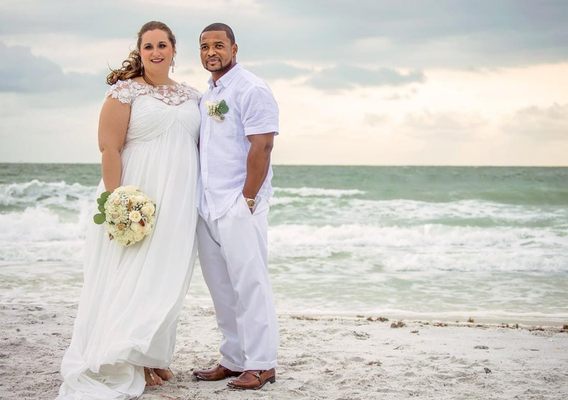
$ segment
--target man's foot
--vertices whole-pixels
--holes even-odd
[[[156,374],[153,369],[145,367],[144,368],[144,372],[145,376],[146,386],[150,386],[150,387],[163,385],[163,381],[161,377]]]
[[[230,381],[227,385],[228,386],[233,389],[252,390],[257,390],[262,388],[267,382],[274,383],[275,381],[275,370],[273,367],[272,369],[263,371],[257,370],[249,370],[245,371],[236,379]]]
[[[193,375],[199,380],[208,381],[217,381],[225,379],[229,377],[234,377],[238,376],[243,372],[237,371],[233,371],[219,364],[215,367],[210,369],[204,370],[197,370],[193,371]]]
[[[153,370],[157,376],[158,375],[163,381],[169,381],[174,378],[174,375],[170,368],[163,369],[155,368]]]

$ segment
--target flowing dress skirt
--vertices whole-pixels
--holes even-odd
[[[175,344],[177,319],[190,282],[196,253],[195,234],[197,217],[196,198],[196,187],[198,172],[198,157],[195,136],[190,135],[182,124],[172,123],[167,131],[148,140],[128,143],[122,153],[123,174],[122,185],[136,185],[157,203],[156,222],[153,232],[142,241],[127,248],[122,247],[109,239],[103,226],[91,224],[87,232],[84,274],[84,282],[71,343],[63,359],[61,371],[64,379],[57,399],[130,399],[141,395],[145,386],[143,367],[167,368],[171,362]],[[101,181],[97,194],[105,190]]]

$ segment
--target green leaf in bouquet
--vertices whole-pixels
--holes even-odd
[[[219,104],[218,105],[218,110],[220,114],[226,114],[229,110],[229,108],[225,101],[226,100],[221,100]]]
[[[96,214],[93,218],[95,224],[99,224],[99,225],[104,223],[105,221],[105,215],[103,214]]]
[[[102,193],[101,194],[97,199],[97,203],[100,205],[104,205],[108,198],[110,194],[110,192],[106,191]]]
[[[99,204],[98,206],[98,210],[102,213],[104,214],[105,213],[104,202],[103,204]]]

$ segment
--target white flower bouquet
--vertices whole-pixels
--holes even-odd
[[[140,241],[151,232],[155,221],[155,203],[135,186],[122,186],[115,189],[112,193],[108,192],[103,192],[97,200],[99,213],[93,217],[95,224],[102,224],[106,222],[107,231],[111,240],[116,240],[120,245],[129,246]]]

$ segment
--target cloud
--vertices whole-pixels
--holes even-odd
[[[92,148],[96,157],[96,119],[106,86],[103,81],[109,65],[117,68],[135,44],[138,28],[148,20],[162,20],[172,28],[177,37],[178,51],[175,79],[184,80],[204,89],[209,76],[199,63],[198,36],[204,25],[221,20],[234,28],[239,46],[238,60],[270,83],[281,107],[282,147],[288,143],[288,156],[295,160],[298,147],[321,148],[322,162],[376,162],[369,145],[369,158],[361,159],[358,147],[348,148],[345,138],[359,135],[365,143],[373,140],[382,150],[383,162],[416,162],[441,163],[457,161],[456,149],[463,148],[470,155],[463,162],[547,163],[566,164],[566,121],[568,98],[561,88],[565,86],[568,62],[568,2],[548,0],[404,0],[359,0],[355,5],[345,0],[218,0],[195,2],[180,0],[101,0],[94,2],[60,0],[0,1],[0,50],[4,52],[0,67],[0,113],[2,118],[0,160],[97,160],[86,153]],[[68,143],[79,132],[93,140],[88,146],[73,142],[79,150],[74,153],[43,146],[48,138],[50,143]],[[330,145],[337,151],[337,158],[325,154]],[[534,103],[527,103],[526,93],[533,94]],[[462,70],[482,72],[471,75]],[[311,160],[307,151],[304,160]]]
[[[504,129],[508,133],[528,136],[538,140],[564,140],[568,139],[568,104],[559,104],[555,103],[549,107],[540,107],[532,106],[518,110],[514,115],[505,122]]]
[[[210,22],[225,21],[234,27],[244,60],[254,62],[294,62],[324,65],[344,60],[356,65],[372,64],[377,66],[398,69],[505,67],[564,61],[568,59],[568,2],[561,0],[502,0],[498,2],[487,0],[472,1],[468,0],[359,0],[356,6],[346,0],[263,0],[217,0],[210,6],[203,2],[183,2],[179,0],[161,1],[159,9],[153,7],[154,0],[71,2],[63,0],[23,2],[6,0],[0,6],[0,36],[22,34],[72,34],[102,40],[112,38],[133,38],[141,24],[151,19],[162,19],[173,28],[181,46],[195,50],[199,31]]]
[[[0,51],[3,55],[0,64],[0,92],[43,92],[55,89],[61,82],[63,77],[63,73],[60,67],[54,63],[44,58],[39,57],[35,57],[27,47],[19,46],[9,47],[0,42]]]
[[[257,63],[251,64],[245,63],[245,66],[251,71],[266,80],[289,79],[293,79],[302,76],[313,74],[313,69],[299,67],[283,62],[265,62],[263,63]]]
[[[83,100],[92,98],[93,94],[101,90],[104,84],[98,81],[103,77],[90,74],[65,73],[60,66],[46,58],[33,55],[30,48],[22,46],[7,46],[0,41],[0,51],[3,56],[0,62],[0,93],[44,94],[51,93],[74,92],[74,101],[79,98]],[[46,98],[48,103],[54,99]]]
[[[478,130],[489,123],[478,115],[469,113],[449,112],[439,112],[423,111],[408,114],[402,122],[400,128],[410,136],[426,140],[445,140],[458,141],[469,140],[473,138]]]
[[[364,123],[369,126],[373,127],[382,125],[390,121],[390,117],[384,114],[374,113],[366,113],[364,116]]]
[[[390,101],[409,100],[413,98],[418,92],[417,88],[415,87],[414,87],[404,92],[396,93],[384,97],[385,100]]]
[[[419,71],[412,71],[404,73],[393,69],[385,68],[378,68],[372,69],[342,64],[334,67],[325,69],[315,74],[307,80],[307,84],[319,89],[329,90],[348,89],[366,86],[398,86],[418,82],[425,82],[425,75]]]
[[[293,45],[290,49],[303,58],[311,57],[323,60],[333,58],[347,58],[361,62],[374,62],[378,65],[421,69],[433,67],[452,67],[456,68],[524,65],[542,62],[556,62],[568,59],[568,23],[568,3],[561,0],[536,2],[529,0],[474,1],[458,0],[358,1],[356,6],[341,0],[315,0],[309,1],[291,0],[286,2],[272,1],[271,12],[290,22],[284,24],[289,33],[286,37],[292,40]]]

